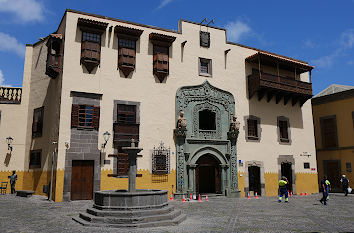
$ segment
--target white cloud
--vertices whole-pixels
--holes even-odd
[[[44,7],[42,3],[38,2],[38,0],[0,0],[0,12],[6,12],[15,14],[16,18],[16,21],[23,22],[25,22],[23,23],[35,21],[34,22],[38,21],[42,21],[44,18]]]
[[[160,9],[164,7],[168,4],[172,2],[174,0],[163,0],[159,3],[161,4],[156,8],[159,9]]]
[[[312,61],[315,65],[316,66],[320,68],[330,68],[337,59],[347,56],[349,51],[354,48],[354,29],[348,29],[340,35],[339,39],[339,43],[337,44],[337,48],[331,53],[328,55],[319,58]],[[352,61],[350,61],[346,63],[349,65],[352,65]]]
[[[228,30],[227,31],[228,40],[236,42],[239,42],[241,38],[245,36],[250,33],[251,33],[252,30],[251,29],[248,25],[238,20],[234,22],[230,22],[224,27]]]
[[[11,87],[11,85],[9,85],[5,84],[5,81],[4,76],[1,69],[0,70],[0,86],[4,86]]]
[[[309,39],[308,39],[304,41],[304,47],[314,49],[312,48],[317,48],[320,46],[311,40]]]
[[[353,48],[354,46],[354,29],[350,29],[346,31],[341,34],[341,43],[343,47],[348,48]]]
[[[25,56],[25,45],[18,42],[16,38],[4,33],[0,32],[0,51],[8,51],[16,53],[18,56],[23,57]]]

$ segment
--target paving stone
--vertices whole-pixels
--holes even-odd
[[[354,232],[354,213],[353,209],[354,195],[345,196],[341,194],[330,194],[330,199],[327,207],[319,203],[320,195],[312,195],[308,197],[291,197],[289,203],[277,203],[277,197],[262,197],[257,200],[237,199],[222,197],[209,197],[209,202],[188,202],[174,201],[168,203],[188,216],[187,219],[178,225],[173,226],[145,228],[141,229],[127,228],[120,229],[119,232],[142,232],[146,233],[169,232]],[[1,232],[117,232],[118,229],[97,227],[92,228],[83,226],[72,220],[73,217],[77,217],[87,209],[92,207],[93,201],[77,201],[58,203],[47,202],[46,197],[34,195],[28,198],[23,198],[9,195],[0,195],[0,222]]]

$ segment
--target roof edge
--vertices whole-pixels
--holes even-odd
[[[323,104],[334,101],[346,99],[354,97],[354,89],[351,89],[347,90],[335,93],[322,96],[317,97],[313,97],[311,100],[312,105],[318,105]]]

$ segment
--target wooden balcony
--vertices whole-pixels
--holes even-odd
[[[61,69],[61,55],[48,54],[47,59],[46,67],[46,71],[45,74],[52,78],[56,78],[59,73],[60,73]]]
[[[133,139],[136,141],[139,141],[139,128],[140,124],[130,123],[132,124],[122,123],[114,123],[113,126],[114,132],[114,136],[113,138],[114,144],[119,144],[129,142]]]
[[[6,87],[0,87],[0,104],[19,104],[21,103],[22,93],[22,88]]]
[[[283,77],[275,75],[264,73],[253,72],[252,74],[248,76],[248,86],[249,96],[250,100],[257,92],[259,102],[266,95],[268,103],[275,95],[277,105],[283,98],[284,100],[284,105],[286,105],[290,99],[293,106],[299,101],[301,107],[308,99],[312,98],[312,84],[310,83],[299,81],[293,78]]]

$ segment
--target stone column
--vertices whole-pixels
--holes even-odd
[[[195,185],[195,169],[197,165],[195,164],[190,164],[189,167],[189,187],[188,189],[190,193],[195,193],[196,188]]]
[[[240,197],[240,192],[238,189],[238,177],[237,158],[237,148],[236,143],[237,145],[237,139],[239,132],[238,128],[237,130],[229,131],[228,134],[228,140],[229,138],[231,144],[230,155],[230,175],[231,177],[230,194],[227,195],[229,196],[234,197]]]
[[[227,184],[225,184],[227,180],[226,176],[227,172],[226,171],[228,167],[229,166],[225,164],[221,164],[220,166],[221,170],[221,189],[223,194],[225,195],[225,191],[227,187]]]
[[[122,150],[128,153],[128,161],[129,165],[128,176],[128,181],[129,185],[128,188],[128,192],[135,192],[136,190],[136,183],[137,165],[137,153],[139,153],[142,149],[135,146],[135,142],[132,138],[131,147],[123,147]]]
[[[178,128],[174,130],[174,133],[176,137],[176,164],[177,162],[176,171],[176,195],[181,194],[185,194],[187,190],[186,191],[186,186],[185,182],[186,180],[184,176],[186,167],[185,164],[185,156],[184,152],[186,133],[186,129],[184,128]]]

